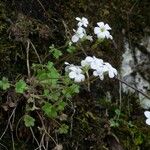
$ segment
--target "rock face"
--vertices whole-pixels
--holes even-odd
[[[139,44],[135,44],[135,46],[131,48],[129,48],[129,44],[126,40],[124,41],[125,45],[125,51],[122,57],[123,57],[123,59],[121,67],[121,75],[124,80],[131,85],[141,91],[148,95],[150,95],[149,90],[150,92],[150,36],[145,36],[141,41],[141,43]],[[142,108],[149,109],[150,107],[150,99],[147,98],[139,93],[138,94],[138,95],[140,102]],[[123,85],[123,91],[126,92],[134,92],[136,91],[130,88],[125,85]]]

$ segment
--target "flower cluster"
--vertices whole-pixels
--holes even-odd
[[[77,23],[78,27],[77,30],[73,29],[73,30],[75,33],[72,37],[72,39],[71,39],[73,43],[75,43],[79,41],[79,40],[84,38],[85,39],[92,41],[93,41],[93,40],[92,36],[86,34],[86,30],[85,29],[88,25],[89,23],[87,19],[88,18],[82,17],[83,18],[76,17],[77,22],[78,20],[78,25]]]
[[[110,78],[112,78],[116,76],[117,74],[117,70],[110,65],[109,63],[105,62],[101,59],[94,57],[96,56],[90,57],[92,56],[88,56],[83,60],[81,62],[81,66],[76,66],[72,64],[70,64],[66,62],[65,64],[67,65],[65,69],[65,71],[69,73],[69,78],[74,79],[75,82],[81,82],[85,80],[85,73],[87,74],[89,70],[89,69],[93,70],[93,76],[98,77],[102,80],[104,79],[104,74],[108,74]]]
[[[117,74],[117,70],[116,69],[112,67],[112,65],[107,62],[105,62],[101,59],[94,57],[96,56],[90,57],[92,56],[88,56],[83,60],[81,61],[81,65],[79,66],[73,65],[75,64],[69,64],[68,62],[64,63],[68,66],[65,67],[65,71],[68,73],[69,77],[70,78],[74,80],[74,82],[83,82],[86,78],[87,77],[89,82],[89,70],[91,70],[93,71],[92,75],[96,77],[99,77],[101,81],[102,80],[104,79],[104,75],[107,74],[110,78],[114,78]],[[78,26],[77,30],[73,29],[74,33],[74,34],[71,39],[72,42],[69,43],[76,43],[81,40],[88,40],[93,41],[93,37],[89,35],[87,35],[86,31],[86,27],[87,29],[89,23],[87,18],[83,17],[82,18],[76,17],[77,22],[78,20],[77,26]],[[113,39],[112,35],[110,33],[111,28],[106,22],[106,24],[103,22],[98,22],[96,27],[94,27],[94,33],[97,37],[100,42],[104,40],[105,39]],[[150,111],[145,111],[144,114],[146,117],[146,124],[149,125],[150,125]]]
[[[83,18],[76,17],[76,19],[78,22],[77,26],[78,26],[77,30],[73,29],[73,30],[75,33],[72,37],[72,39],[71,39],[73,43],[75,43],[79,41],[81,39],[86,39],[92,41],[93,41],[93,37],[89,35],[86,34],[86,30],[85,29],[88,25],[89,23],[87,19],[88,18],[82,17]],[[111,30],[110,26],[108,24],[104,24],[104,22],[98,22],[97,25],[99,26],[94,28],[94,32],[97,36],[98,39],[102,39],[102,40],[106,38],[107,39],[113,39],[112,35],[110,34],[109,30]]]

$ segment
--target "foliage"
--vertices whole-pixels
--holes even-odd
[[[54,47],[54,45],[53,45],[49,47],[50,49],[50,51],[56,60],[57,59],[61,56],[62,56],[62,52]]]
[[[16,93],[18,93],[22,94],[26,91],[24,90],[27,90],[27,86],[24,80],[20,80],[16,83],[15,88]]]
[[[10,86],[10,85],[7,78],[3,77],[1,81],[0,82],[0,88],[4,90],[7,90]]]
[[[69,127],[65,124],[62,124],[58,130],[60,134],[67,134],[68,132]]]
[[[30,127],[34,126],[35,119],[32,117],[28,115],[25,115],[24,118],[25,125],[26,127]]]

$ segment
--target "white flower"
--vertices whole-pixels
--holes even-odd
[[[72,36],[72,42],[77,43],[75,42],[79,41],[79,39],[83,38],[86,34],[86,32],[84,28],[80,27],[76,30],[72,30],[76,33]]]
[[[144,114],[145,115],[147,119],[146,120],[146,124],[149,125],[150,125],[150,112],[149,111],[145,111]]]
[[[110,26],[108,24],[104,24],[104,22],[98,22],[97,25],[99,26],[94,28],[94,32],[97,36],[98,38],[102,39],[106,38],[109,39],[113,39],[113,38],[110,34],[109,30],[111,30]]]
[[[78,25],[80,28],[82,26],[87,27],[87,26],[89,22],[88,22],[87,18],[83,17],[82,18],[76,17],[76,19],[78,22],[79,20]]]
[[[110,78],[112,78],[117,75],[117,70],[114,68],[108,63],[104,63],[105,67],[105,71],[107,71]]]
[[[69,76],[72,80],[73,78],[75,82],[80,82],[85,80],[85,76],[82,74],[82,71],[79,66],[73,66],[68,69],[71,70],[69,74]]]
[[[93,61],[93,57],[88,56],[83,60],[81,61],[81,65],[82,67],[86,66],[90,66],[92,61]]]
[[[103,60],[95,57],[96,56],[93,56],[93,60],[90,65],[91,67],[91,69],[96,69],[103,66]]]

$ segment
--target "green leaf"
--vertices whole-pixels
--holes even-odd
[[[37,70],[37,75],[36,77],[42,85],[43,83],[45,87],[45,85],[46,85],[54,87],[57,85],[57,82],[60,77],[60,75],[58,71],[54,66],[52,62],[48,62],[47,65],[45,65]]]
[[[135,133],[134,137],[134,141],[135,145],[141,145],[143,142],[143,135],[141,133],[137,132],[138,133]]]
[[[51,118],[56,118],[57,116],[57,112],[55,107],[50,103],[46,102],[44,105],[43,107],[42,105],[42,109],[47,116]]]
[[[62,134],[67,134],[68,132],[69,126],[65,124],[62,124],[58,130],[59,133]]]
[[[60,92],[59,91],[55,91],[51,93],[50,92],[50,97],[51,101],[57,101],[58,100],[60,96]]]
[[[48,72],[47,74],[49,79],[50,79],[49,82],[53,85],[51,86],[55,86],[56,85],[58,80],[60,76],[60,75],[56,68],[54,67],[52,62],[48,62],[47,66]]]
[[[62,57],[62,52],[54,47],[54,45],[53,45],[49,47],[50,49],[50,51],[54,57],[54,58],[58,59],[61,55]]]
[[[117,116],[120,116],[121,112],[119,109],[116,109],[115,112]]]
[[[0,82],[0,88],[4,90],[7,90],[10,86],[10,85],[7,78],[3,77],[1,81]]]
[[[57,101],[59,99],[61,94],[59,90],[54,90],[50,92],[48,89],[44,89],[44,94],[43,95],[48,99],[53,102]]]
[[[20,80],[16,83],[15,88],[16,93],[22,93],[20,94],[24,93],[25,90],[27,90],[27,86],[24,80]]]
[[[44,91],[43,95],[49,99],[50,95],[50,93],[48,89],[44,89]]]
[[[113,118],[109,120],[110,124],[110,127],[119,127],[119,123],[115,120]]]
[[[60,101],[58,105],[57,110],[62,111],[63,111],[66,105],[66,104],[64,101]]]
[[[66,88],[62,90],[62,92],[65,96],[67,98],[71,98],[75,93],[79,93],[79,85],[75,84],[70,85],[72,86],[66,87]]]
[[[50,70],[53,68],[54,68],[54,64],[53,63],[49,61],[47,64],[47,69]]]
[[[76,47],[72,46],[70,46],[67,48],[67,52],[72,53],[76,52]]]
[[[28,127],[34,126],[35,119],[32,117],[28,115],[25,115],[24,118],[25,126]]]

